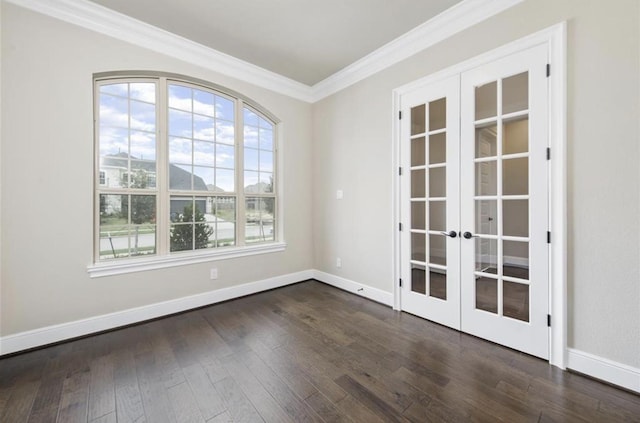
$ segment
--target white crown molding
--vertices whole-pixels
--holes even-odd
[[[525,0],[464,0],[371,53],[313,86],[313,102],[318,101],[389,67],[476,24],[520,3]]]
[[[195,42],[86,0],[3,0],[8,2],[114,38],[164,54],[249,83],[307,102],[312,101],[312,90],[309,86]]]
[[[3,0],[17,5],[85,28],[136,45],[164,54],[299,100],[313,103],[339,91],[391,66],[457,33],[516,5],[525,0],[464,0],[451,8],[311,87],[273,72],[143,22],[86,0]]]

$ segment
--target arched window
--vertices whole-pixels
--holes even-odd
[[[278,120],[258,105],[238,94],[206,82],[168,74],[111,74],[95,75],[95,262],[123,261],[148,257],[214,256],[232,251],[264,251],[266,245],[279,243],[278,228],[277,156]]]

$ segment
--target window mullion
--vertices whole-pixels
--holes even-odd
[[[236,218],[237,236],[236,245],[241,246],[245,246],[246,217],[245,212],[246,203],[244,193],[244,115],[243,111],[244,107],[243,101],[239,99],[235,102],[236,125],[235,134],[236,132],[235,142],[237,151],[236,154],[236,189],[237,195],[236,200],[237,214]]]
[[[159,78],[156,90],[157,98],[156,113],[157,165],[157,173],[158,177],[156,183],[157,194],[156,233],[156,239],[158,251],[158,255],[169,255],[169,173],[168,144],[168,101],[167,97],[168,87],[166,78]]]

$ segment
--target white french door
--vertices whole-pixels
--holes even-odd
[[[542,358],[549,358],[549,346],[547,321],[549,293],[548,226],[548,96],[546,72],[547,48],[542,44],[402,95],[400,108],[407,117],[401,121],[401,167],[409,170],[401,179],[401,220],[406,223],[401,236],[401,278],[406,282],[401,289],[401,309],[413,314]]]

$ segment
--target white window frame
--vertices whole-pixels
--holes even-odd
[[[246,256],[284,251],[286,247],[284,240],[283,219],[282,155],[281,151],[283,124],[278,118],[257,103],[239,93],[209,82],[182,75],[160,72],[133,71],[100,73],[94,75],[94,169],[93,176],[94,216],[93,229],[94,239],[92,263],[86,268],[91,278],[186,265]],[[234,101],[235,113],[235,192],[229,193],[200,192],[194,195],[203,196],[231,196],[236,198],[236,245],[231,247],[222,247],[176,252],[169,252],[169,202],[172,192],[169,188],[168,131],[168,85],[175,82],[210,91]],[[157,163],[156,186],[147,193],[156,195],[156,253],[152,255],[101,260],[99,248],[100,238],[100,194],[117,192],[123,194],[132,193],[130,188],[112,189],[100,184],[99,151],[99,87],[105,83],[156,82],[156,108],[157,112],[156,127],[156,159]],[[244,149],[244,130],[243,113],[245,106],[273,124],[273,175],[274,181],[273,194],[245,194],[243,181],[244,173],[243,153]],[[274,232],[274,241],[258,242],[245,244],[245,197],[263,197],[274,198],[275,205]]]

